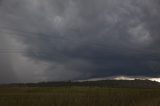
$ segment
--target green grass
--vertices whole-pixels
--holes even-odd
[[[68,88],[70,87],[58,87],[56,88],[0,88],[0,106],[160,106],[160,89],[141,89],[121,88],[100,88],[74,87]]]

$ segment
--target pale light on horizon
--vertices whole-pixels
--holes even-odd
[[[160,82],[160,78],[150,78],[149,80],[153,81]]]

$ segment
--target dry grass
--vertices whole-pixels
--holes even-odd
[[[0,106],[160,106],[160,89],[138,89],[122,88],[124,89],[116,88],[87,88],[73,87],[69,88],[65,87],[58,87],[56,88],[0,88]]]

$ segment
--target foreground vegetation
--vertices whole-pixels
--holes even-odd
[[[4,87],[0,87],[0,106],[160,106],[160,89],[146,89],[126,88],[110,88],[90,87],[47,87],[49,88],[43,87],[12,87],[8,88]]]

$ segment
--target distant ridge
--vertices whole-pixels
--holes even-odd
[[[137,76],[114,76],[110,77],[106,77],[98,78],[93,78],[85,80],[77,80],[80,81],[93,81],[106,80],[137,80],[135,79],[140,80],[148,80],[153,81],[160,82],[160,78],[155,78],[157,77],[153,78],[155,77],[151,77]]]
[[[85,87],[100,87],[117,88],[160,88],[160,83],[155,81],[146,80],[142,80],[136,79],[134,80],[106,80],[90,81],[68,81],[52,82],[46,82],[32,83],[28,83],[6,84],[0,85],[0,87],[70,87],[74,86]]]

